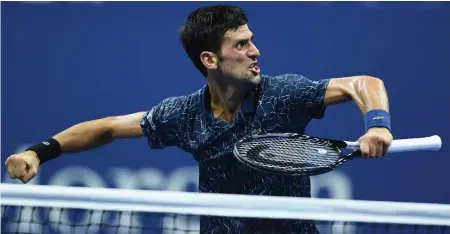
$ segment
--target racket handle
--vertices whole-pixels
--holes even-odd
[[[414,151],[429,150],[440,150],[442,145],[441,139],[438,135],[434,135],[434,136],[418,138],[401,139],[397,140],[393,140],[391,145],[388,151],[389,153],[404,152]],[[359,148],[359,142],[346,142],[347,146],[346,148],[355,150]]]
[[[392,153],[399,152],[418,151],[423,150],[440,150],[442,145],[442,143],[441,139],[438,135],[434,135],[434,136],[419,138],[403,139],[397,140],[393,140],[391,146],[388,151],[388,152]]]

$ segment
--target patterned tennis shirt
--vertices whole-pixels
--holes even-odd
[[[233,145],[239,140],[250,135],[270,133],[283,133],[287,132],[303,134],[305,128],[311,119],[323,117],[325,111],[324,100],[325,93],[329,79],[314,81],[300,75],[292,74],[285,74],[277,76],[261,76],[261,81],[246,98],[239,112],[230,123],[214,117],[209,104],[209,91],[206,85],[201,89],[189,95],[167,98],[144,114],[141,122],[141,126],[151,148],[156,149],[172,146],[176,146],[189,153],[199,162],[199,191],[203,193],[218,193],[281,196],[310,197],[310,179],[306,177],[280,176],[256,171],[241,164],[233,157]],[[200,217],[200,227],[201,233],[295,233],[317,233],[314,223],[310,221],[267,219],[208,217]]]

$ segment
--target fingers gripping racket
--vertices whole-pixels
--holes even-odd
[[[283,134],[268,134],[253,136],[243,139],[236,143],[234,147],[234,155],[239,161],[248,166],[258,170],[276,174],[287,175],[298,175],[309,176],[321,174],[334,170],[343,163],[351,159],[362,156],[359,147],[359,142],[355,142],[334,140],[291,133]],[[390,153],[404,152],[426,150],[440,150],[442,143],[440,137],[436,135],[429,137],[393,140],[388,151]],[[342,150],[351,150],[349,154],[344,154]]]

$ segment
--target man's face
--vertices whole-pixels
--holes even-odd
[[[230,30],[225,33],[219,57],[218,66],[226,77],[258,84],[260,80],[260,70],[256,62],[260,54],[259,51],[252,42],[253,34],[248,27],[248,25],[244,25],[235,30]]]

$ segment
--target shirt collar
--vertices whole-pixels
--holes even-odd
[[[257,105],[260,93],[260,84],[258,84],[254,88],[250,90],[244,101],[243,105],[240,110],[243,114],[251,114],[256,112]],[[210,106],[210,95],[208,85],[205,85],[202,90],[201,92],[202,102],[202,110],[203,114],[209,113],[212,114]]]

